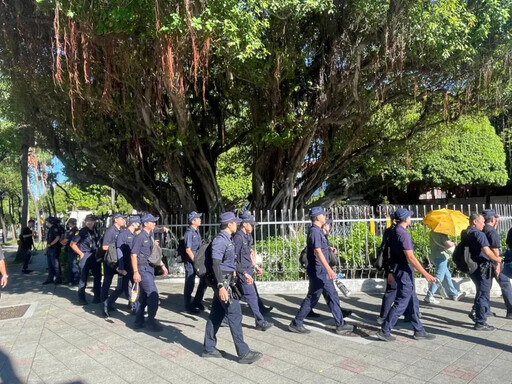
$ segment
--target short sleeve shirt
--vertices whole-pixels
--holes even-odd
[[[116,247],[121,250],[123,257],[127,258],[129,259],[132,252],[132,250],[134,239],[137,236],[129,230],[125,229],[125,230],[121,231],[116,241]]]
[[[106,246],[116,242],[117,237],[120,233],[120,228],[119,230],[116,226],[112,225],[105,232],[103,239],[102,246]]]
[[[23,227],[20,232],[20,247],[25,250],[30,250],[32,247],[33,243],[33,239],[32,234],[33,234],[32,230],[28,227]],[[26,235],[30,235],[30,237],[23,237]]]
[[[241,265],[244,271],[250,274],[253,274],[253,271],[251,254],[253,242],[253,238],[251,234],[245,233],[241,230],[233,234],[233,241],[237,258],[237,260]]]
[[[152,251],[153,243],[153,237],[144,230],[143,230],[134,238],[131,253],[137,255],[137,261],[138,265],[145,266],[149,266],[149,259]]]
[[[390,263],[393,264],[404,265],[408,264],[404,251],[413,250],[414,248],[412,238],[408,231],[401,225],[397,225],[390,233]]]
[[[231,272],[235,271],[236,267],[236,257],[234,245],[230,234],[223,230],[222,229],[214,239],[212,243],[212,258],[214,259],[221,260],[220,268],[222,272]]]
[[[66,245],[66,249],[69,255],[70,254],[74,254],[74,251],[71,249],[70,244],[74,237],[78,235],[79,235],[79,231],[77,227],[72,227],[66,232],[65,237],[68,241]]]
[[[315,225],[311,225],[308,232],[307,243],[307,250],[308,268],[312,268],[315,266],[324,268],[319,259],[315,256],[314,249],[320,248],[327,262],[329,262],[329,243],[327,238],[321,228]]]
[[[198,229],[195,229],[191,227],[189,227],[186,231],[184,235],[184,241],[185,249],[189,247],[194,255],[195,255],[199,249],[201,245],[201,236]]]
[[[72,241],[78,244],[79,249],[84,253],[84,257],[88,257],[96,252],[98,248],[99,237],[97,233],[94,229],[90,231],[86,226],[78,231],[78,234],[73,237]]]
[[[47,231],[47,243],[48,245],[54,241],[57,237],[61,235],[61,233],[60,228],[56,225],[52,225]],[[58,242],[49,248],[58,248],[57,244],[58,244]]]
[[[461,236],[461,241],[464,245],[468,247],[471,255],[472,259],[479,263],[489,261],[489,258],[482,252],[482,248],[486,246],[488,247],[490,246],[489,242],[487,238],[483,232],[474,227],[469,227]]]
[[[500,237],[498,233],[494,227],[488,224],[487,223],[484,227],[482,232],[484,233],[488,240],[490,248],[495,248],[500,249],[501,247],[501,241]]]
[[[446,249],[445,245],[444,245],[446,241],[449,241],[450,239],[448,235],[435,232],[432,231],[430,234],[430,240],[431,258],[432,260],[439,259],[444,257],[443,253]]]

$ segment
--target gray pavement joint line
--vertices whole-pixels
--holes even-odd
[[[89,356],[94,360],[99,363],[106,368],[111,372],[116,373],[108,367],[104,365],[101,361],[97,360],[94,356]],[[140,364],[135,360],[133,358],[133,354],[129,356],[122,354],[127,358],[136,364]],[[81,348],[75,344],[67,341],[51,330],[48,330],[58,336],[70,344],[79,349]],[[108,343],[105,343],[101,340],[97,338],[92,335],[91,336],[97,341],[108,346],[111,350],[112,349]],[[146,347],[142,344],[136,344],[142,347],[146,350],[155,353],[152,349]],[[210,380],[201,374],[195,373],[198,376],[208,381]],[[182,365],[177,362],[174,363],[185,369],[188,368]],[[157,373],[160,378],[167,380],[167,378]],[[60,320],[71,327],[72,325],[68,323],[64,320]],[[107,327],[100,325],[102,328],[113,331]],[[127,338],[116,333],[117,336],[130,340]],[[73,368],[67,366],[62,360],[61,362],[67,367],[71,369]],[[91,321],[87,320],[89,322],[98,325],[98,324]],[[89,316],[93,314],[88,313],[84,313]],[[56,357],[53,354],[52,356]]]

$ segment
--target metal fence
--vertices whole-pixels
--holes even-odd
[[[330,244],[339,250],[339,264],[334,270],[344,273],[349,278],[361,278],[382,277],[381,273],[371,266],[381,242],[382,233],[391,223],[390,215],[402,205],[382,205],[375,208],[370,206],[340,206],[329,209],[329,217],[334,220],[329,238]],[[259,223],[253,231],[257,260],[264,268],[263,280],[272,281],[305,279],[305,275],[298,260],[300,254],[306,243],[306,233],[311,224],[307,210],[282,211],[258,211],[253,213]],[[450,205],[442,206],[424,205],[404,206],[414,212],[410,230],[415,246],[415,254],[424,264],[427,269],[431,267],[428,261],[430,251],[429,242],[429,229],[420,222],[429,211],[442,208],[457,209],[468,215],[491,207],[501,216],[498,226],[498,230],[503,238],[512,225],[512,205],[497,204],[488,206],[478,205]],[[165,224],[170,230],[170,236],[163,243],[166,248],[175,249],[188,226],[186,214],[169,216],[169,222]],[[205,215],[200,230],[203,239],[212,239],[219,230],[218,217],[214,215]],[[174,275],[181,275],[182,269],[172,260],[168,262]]]

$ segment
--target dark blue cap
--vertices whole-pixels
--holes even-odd
[[[483,215],[485,219],[490,219],[494,217],[498,217],[495,210],[491,209],[484,209],[486,210],[482,211],[482,215]]]
[[[328,212],[322,207],[318,207],[320,206],[311,208],[309,213],[310,217],[314,217],[322,214],[327,216],[328,214]]]
[[[143,216],[142,215],[141,219],[140,219],[142,223],[149,222],[157,222],[159,218],[160,217],[156,217],[151,214],[147,214]]]
[[[399,208],[394,212],[392,217],[395,219],[402,220],[406,219],[408,217],[413,215],[415,213],[405,208]]]
[[[232,212],[225,212],[220,215],[220,222],[221,224],[225,224],[233,222],[239,223],[242,221]]]
[[[130,216],[128,221],[130,222],[128,223],[133,223],[137,222],[140,223],[141,221],[141,220],[140,216],[136,215],[134,216]]]
[[[85,217],[84,221],[96,221],[97,219],[97,217],[93,214],[89,214]]]
[[[200,213],[198,213],[194,211],[193,211],[188,214],[188,221],[190,222],[195,219],[197,218],[201,218],[202,216],[202,214]]]
[[[113,215],[113,219],[121,218],[125,218],[126,220],[127,216],[128,215],[124,215],[120,213],[116,213]]]
[[[50,222],[48,223],[54,224],[58,221],[57,220],[56,218],[52,216],[48,216],[45,221]]]
[[[255,218],[248,210],[241,212],[240,216],[239,216],[242,221],[242,223],[248,223],[252,225],[256,225],[259,223],[257,222],[256,222]]]

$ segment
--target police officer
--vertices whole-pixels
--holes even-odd
[[[237,231],[237,224],[241,221],[233,212],[226,212],[220,215],[220,232],[213,240],[211,248],[211,266],[214,283],[214,295],[211,310],[206,325],[202,357],[209,358],[217,358],[222,357],[220,351],[216,349],[217,339],[216,335],[223,319],[225,315],[228,321],[232,337],[235,344],[236,351],[239,358],[238,362],[242,364],[250,364],[260,359],[262,356],[261,352],[251,351],[248,346],[244,341],[242,330],[242,314],[238,295],[229,294],[232,285],[236,284],[236,258],[235,249],[232,240],[232,235]]]
[[[96,259],[96,254],[98,247],[99,239],[99,235],[95,229],[95,226],[97,219],[94,215],[90,214],[85,217],[85,226],[79,230],[77,235],[74,236],[70,243],[70,247],[79,256],[80,277],[78,295],[79,303],[83,305],[87,304],[85,293],[89,272],[92,272],[93,276],[93,290],[94,296],[93,303],[100,303],[101,279],[101,265]]]
[[[345,323],[339,302],[339,297],[333,282],[337,276],[330,266],[328,261],[329,255],[329,243],[323,232],[322,227],[326,222],[328,213],[321,207],[313,207],[310,211],[310,217],[312,224],[308,231],[307,244],[307,261],[308,259],[307,273],[309,280],[309,284],[308,293],[295,317],[289,325],[288,331],[307,335],[310,331],[304,327],[303,322],[308,314],[316,305],[321,295],[323,294],[334,318],[336,326],[335,333],[343,335],[353,332],[354,326]]]
[[[202,302],[206,288],[207,288],[206,279],[201,278],[193,302],[191,297],[194,289],[195,281],[194,262],[194,258],[201,245],[201,236],[198,229],[201,224],[201,220],[202,214],[192,211],[188,216],[189,227],[185,232],[183,240],[185,253],[183,256],[182,254],[185,270],[184,301],[186,310],[190,313],[197,314],[205,309]]]
[[[415,292],[414,275],[414,269],[418,270],[430,283],[437,280],[426,271],[418,260],[414,257],[414,248],[412,239],[406,228],[410,225],[413,212],[403,208],[399,208],[394,214],[397,224],[390,234],[390,269],[393,279],[396,283],[396,298],[380,330],[377,334],[378,338],[384,341],[394,341],[396,338],[390,334],[397,322],[399,317],[407,311],[409,312],[410,320],[414,330],[414,338],[419,340],[424,339],[432,340],[435,336],[426,332],[419,318],[419,303]]]
[[[70,218],[67,223],[67,230],[64,237],[61,242],[62,245],[66,247],[66,252],[68,260],[68,284],[71,286],[78,285],[80,277],[80,272],[78,264],[78,255],[71,249],[70,244],[73,238],[78,235],[79,231],[77,227],[77,220],[74,218]]]
[[[131,262],[131,253],[134,239],[139,228],[141,220],[139,216],[131,216],[128,221],[128,225],[126,229],[122,230],[118,236],[116,242],[116,246],[119,263],[117,271],[119,273],[117,285],[115,291],[110,294],[107,300],[106,308],[104,308],[105,316],[109,317],[109,313],[115,308],[113,306],[119,296],[124,293],[129,299],[129,286],[133,278],[133,270]],[[131,309],[131,304],[129,304]]]
[[[500,264],[500,273],[494,276],[500,286],[507,311],[506,318],[512,318],[512,289],[509,278],[503,273],[503,265],[501,262],[500,254],[501,242],[500,236],[495,228],[498,217],[495,211],[491,209],[487,209],[482,212],[485,223],[484,227],[482,231],[485,235],[489,243],[490,248],[495,257],[491,259]],[[474,306],[471,315],[470,313],[470,318],[475,319],[475,315],[476,307]],[[491,314],[490,307],[490,301],[489,303],[489,309],[487,315]]]
[[[241,222],[241,227],[233,236],[233,241],[238,262],[242,270],[242,274],[239,274],[239,281],[241,285],[242,292],[254,316],[257,330],[265,331],[272,327],[273,323],[266,321],[259,308],[264,307],[258,293],[254,279],[254,269],[260,276],[264,271],[256,264],[253,246],[253,235],[252,237],[253,228],[257,223],[254,217],[247,211],[243,211],[240,216]]]
[[[33,248],[35,249],[33,238],[33,230],[35,221],[31,219],[28,223],[26,227],[21,228],[19,238],[19,250],[22,256],[23,261],[23,265],[22,272],[28,274],[32,272],[28,267],[31,257],[31,249]]]
[[[53,282],[56,284],[61,284],[62,282],[60,271],[60,264],[59,257],[61,232],[57,224],[57,221],[54,217],[50,216],[45,220],[45,222],[47,229],[47,239],[46,237],[47,244],[45,249],[45,253],[47,258],[48,270],[48,276],[47,280],[43,283],[44,285],[49,284]]]
[[[126,217],[118,212],[113,215],[113,223],[105,232],[102,243],[102,250],[108,252],[109,245],[116,244],[116,240],[126,223]],[[116,270],[108,265],[106,261],[104,261],[103,266],[103,273],[104,271],[103,281],[101,289],[101,300],[103,303],[103,310],[104,316],[109,317],[107,299],[112,282],[113,278],[116,274]]]
[[[134,238],[131,253],[131,260],[133,271],[133,277],[134,283],[139,283],[139,303],[136,310],[134,328],[139,329],[145,326],[148,331],[155,332],[159,332],[164,329],[155,318],[158,308],[158,291],[154,279],[154,268],[149,264],[149,260],[154,243],[153,234],[158,218],[150,214],[146,214],[141,218],[142,226],[141,232]],[[169,274],[163,263],[159,266],[163,269],[163,275]],[[148,319],[144,320],[144,312],[147,305]]]

